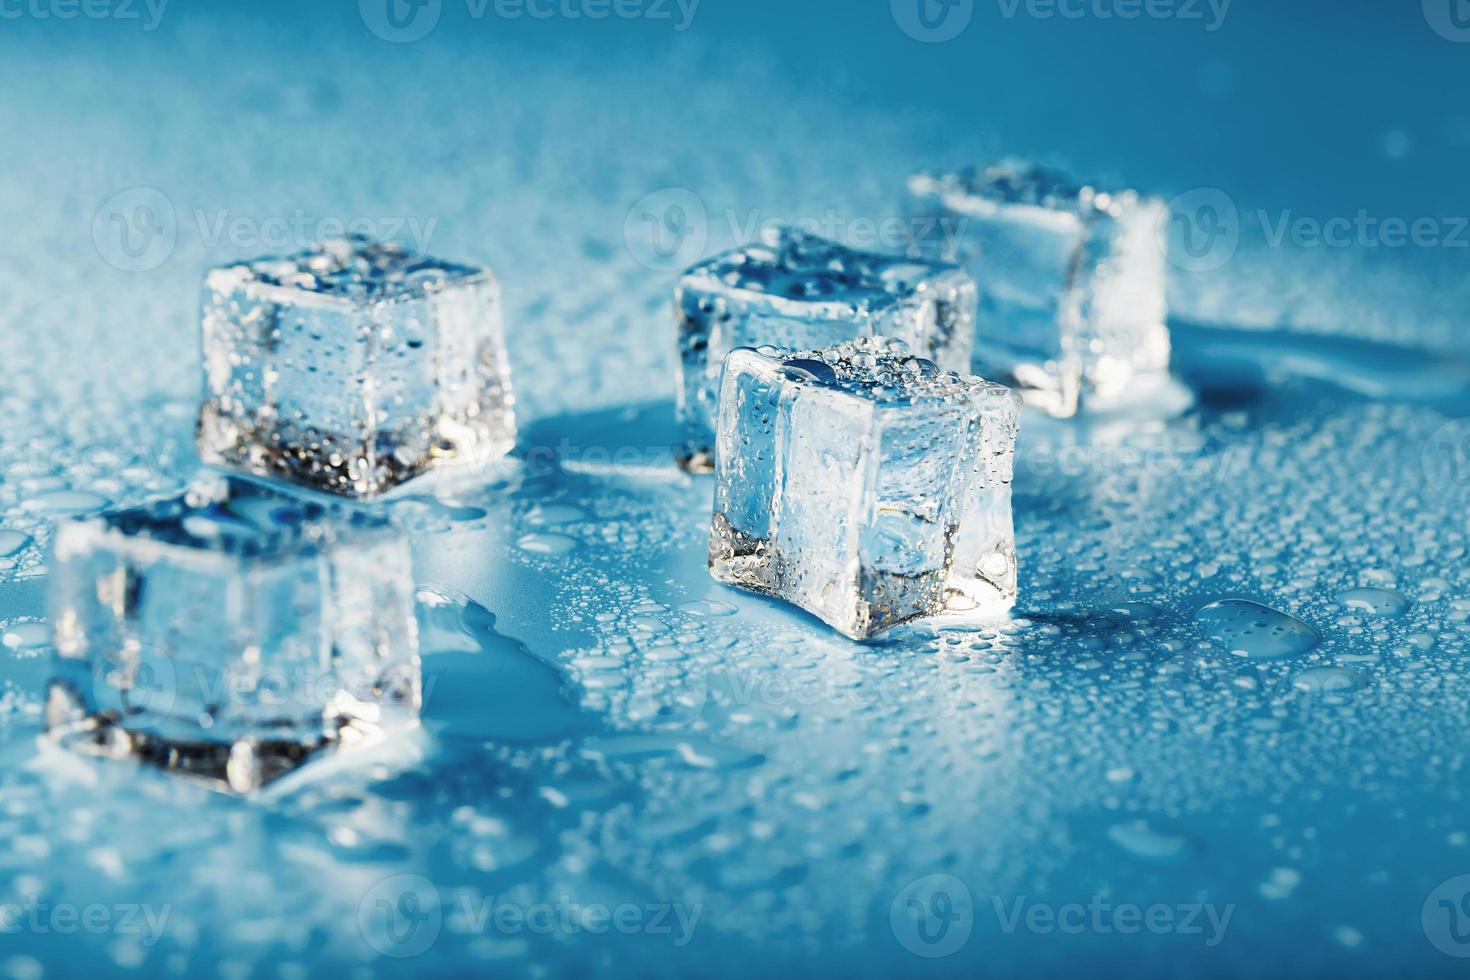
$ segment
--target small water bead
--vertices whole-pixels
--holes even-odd
[[[1163,833],[1155,829],[1145,820],[1141,819],[1112,825],[1107,832],[1108,838],[1115,844],[1134,856],[1151,861],[1173,861],[1182,857],[1190,850],[1190,840],[1185,837]]]
[[[1348,590],[1338,594],[1336,598],[1345,608],[1375,616],[1387,618],[1399,618],[1409,609],[1409,600],[1399,593],[1388,589],[1366,587]]]
[[[0,558],[10,557],[18,553],[30,545],[32,541],[30,537],[17,531],[6,529],[0,529]]]
[[[524,535],[517,541],[517,547],[529,553],[541,555],[562,555],[573,551],[577,546],[577,541],[565,535],[538,532]]]
[[[11,625],[0,637],[0,643],[8,650],[33,650],[46,646],[50,641],[51,633],[49,624],[45,622],[22,622]]]
[[[699,599],[683,603],[678,608],[689,615],[710,618],[734,616],[738,611],[738,607],[725,601],[706,599]]]
[[[98,512],[108,507],[111,502],[100,495],[74,490],[57,490],[42,494],[32,499],[29,504],[31,508],[43,511],[49,514],[61,516],[74,516]]]

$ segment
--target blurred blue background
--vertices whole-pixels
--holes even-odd
[[[798,968],[825,975],[1458,975],[1470,946],[1470,831],[1465,814],[1468,469],[1435,468],[1439,447],[1464,466],[1470,382],[1462,351],[1469,298],[1470,28],[1462,0],[1185,3],[1126,20],[1127,0],[1043,5],[984,0],[918,9],[918,0],[701,0],[687,22],[674,0],[620,6],[641,16],[510,16],[460,0],[245,3],[13,0],[0,6],[0,565],[1,907],[9,909],[0,975],[304,976],[317,970],[364,975],[721,975]],[[424,667],[444,685],[429,698],[425,737],[380,761],[323,773],[273,800],[241,804],[152,774],[71,759],[36,743],[44,675],[46,550],[55,520],[175,489],[191,470],[199,278],[210,264],[302,247],[324,229],[350,224],[499,272],[528,459],[551,460],[454,500],[423,493],[392,505],[415,539],[421,584],[436,591]],[[875,649],[852,645],[781,607],[716,588],[702,569],[709,487],[671,470],[672,288],[679,267],[774,219],[831,221],[839,235],[898,213],[905,175],[1009,154],[1175,199],[1187,230],[1218,191],[1238,233],[1170,280],[1179,373],[1200,396],[1189,416],[1123,430],[1026,422],[1016,484],[1023,595],[1015,623],[988,631],[908,634]],[[1255,661],[1197,611],[1242,598],[1308,625],[1321,642],[1293,660]],[[1358,217],[1428,223],[1438,243],[1389,246],[1378,232],[1322,244],[1311,224]],[[558,924],[541,932],[476,916],[498,906],[551,910]],[[1167,909],[1170,926],[1129,930],[1117,907]],[[99,929],[57,928],[54,908],[105,910]],[[628,935],[589,928],[597,910],[636,909]],[[127,907],[168,913],[155,933],[121,928]],[[681,911],[699,918],[687,942],[651,926]],[[1080,929],[1047,926],[1047,911],[1088,909]],[[668,203],[693,197],[693,225],[671,223]]]

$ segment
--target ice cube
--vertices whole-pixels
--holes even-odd
[[[725,360],[718,422],[716,499],[709,550],[709,568],[718,581],[784,599],[806,610],[853,639],[866,639],[910,619],[946,614],[994,616],[1012,607],[1016,594],[1016,561],[1011,513],[1011,485],[1020,400],[1006,388],[977,378],[944,372],[930,360],[914,356],[897,342],[866,339],[813,351],[735,350]]]
[[[1166,322],[1166,264],[1158,232],[1167,210],[1163,201],[1128,191],[1110,193],[1072,183],[1063,175],[1012,159],[986,169],[939,175],[919,174],[909,180],[909,208],[918,256],[960,262],[972,271],[980,291],[972,370],[1016,387],[1030,403],[1057,417],[1071,417],[1086,403],[1105,404],[1167,381],[1171,347]]]
[[[62,524],[56,532],[50,590],[56,661],[45,713],[49,733],[77,750],[138,758],[236,792],[250,792],[330,746],[373,740],[417,721],[421,687],[412,574],[408,544],[383,517],[296,497],[245,479],[221,475],[199,478],[177,497]]]
[[[511,450],[515,437],[512,396],[502,334],[499,284],[489,269],[442,262],[361,237],[330,241],[290,258],[268,258],[216,268],[207,275],[202,315],[205,392],[198,431],[200,456],[206,461],[351,497],[373,497],[435,467],[477,467]]]
[[[675,452],[682,467],[692,472],[713,471],[714,431],[721,369],[725,356],[734,348],[772,346],[783,349],[808,349],[873,335],[902,340],[915,351],[951,370],[968,370],[976,301],[974,284],[963,270],[948,264],[859,252],[792,227],[771,230],[765,240],[712,258],[687,270],[678,288],[676,302],[679,323],[678,412],[682,443]]]

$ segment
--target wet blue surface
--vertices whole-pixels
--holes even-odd
[[[944,46],[911,41],[882,4],[844,6],[840,42],[828,6],[705,1],[686,33],[655,21],[469,20],[451,3],[434,33],[411,45],[381,42],[352,10],[222,9],[175,0],[154,32],[129,23],[19,19],[0,31],[7,167],[0,184],[0,735],[0,975],[298,977],[319,969],[364,976],[728,975],[801,967],[822,975],[1458,975],[1470,846],[1464,799],[1470,587],[1467,569],[1470,377],[1463,352],[1464,252],[1273,244],[1250,215],[1464,215],[1464,46],[1436,35],[1416,6],[1237,3],[1218,32],[1173,22],[1042,22],[979,5],[969,32]],[[1190,409],[1068,424],[1025,418],[1014,486],[1022,590],[1013,621],[987,630],[907,628],[880,645],[854,645],[789,607],[715,586],[703,569],[711,486],[673,466],[673,268],[628,226],[680,188],[698,201],[710,255],[752,220],[836,217],[841,233],[897,213],[909,170],[967,162],[997,148],[1172,194],[1222,187],[1243,219],[1239,247],[1212,269],[1175,270],[1175,372],[1195,397]],[[391,223],[437,256],[492,264],[506,284],[510,356],[525,421],[515,464],[475,490],[429,484],[385,506],[414,539],[425,647],[425,723],[414,737],[317,765],[245,803],[154,773],[70,756],[36,740],[46,670],[45,556],[55,520],[176,490],[192,471],[197,285],[207,266],[252,254],[295,220]],[[145,203],[168,235],[110,238]]]

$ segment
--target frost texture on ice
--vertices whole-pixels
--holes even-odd
[[[918,254],[964,263],[975,276],[979,291],[973,371],[1014,385],[1029,402],[1058,417],[1070,417],[1090,399],[1108,403],[1167,377],[1171,346],[1166,320],[1166,258],[1158,236],[1166,210],[1163,201],[1128,191],[1111,193],[1073,183],[1063,175],[1011,159],[988,168],[941,175],[919,174],[909,180],[909,204]]]
[[[56,536],[49,600],[56,655],[45,718],[52,735],[74,747],[110,755],[131,756],[242,792],[253,791],[331,743],[368,741],[418,717],[420,679],[411,559],[407,542],[384,518],[298,499],[239,477],[212,476],[199,478],[180,496],[61,525]]]
[[[870,339],[813,351],[787,353],[741,349],[727,357],[720,403],[716,499],[709,551],[710,572],[720,581],[785,599],[805,609],[851,638],[866,639],[909,620],[953,611],[989,615],[1008,610],[1016,597],[1016,565],[1010,498],[1019,401],[1005,386],[942,371],[931,361],[908,354],[901,344]]]
[[[724,357],[735,348],[772,346],[783,349],[810,349],[875,335],[900,340],[948,370],[967,370],[973,331],[976,288],[964,271],[952,265],[859,252],[792,227],[775,229],[764,241],[722,254],[688,270],[678,288],[676,302],[679,324],[679,360],[678,411],[682,440],[676,455],[687,470],[708,473],[713,467],[714,422],[718,409],[719,379]]]
[[[435,467],[481,465],[507,452],[514,445],[513,403],[502,333],[499,284],[489,269],[457,265],[419,256],[394,245],[350,238],[328,242],[290,258],[268,258],[216,268],[207,276],[202,318],[205,395],[199,423],[199,449],[204,460],[352,497],[373,497]]]

